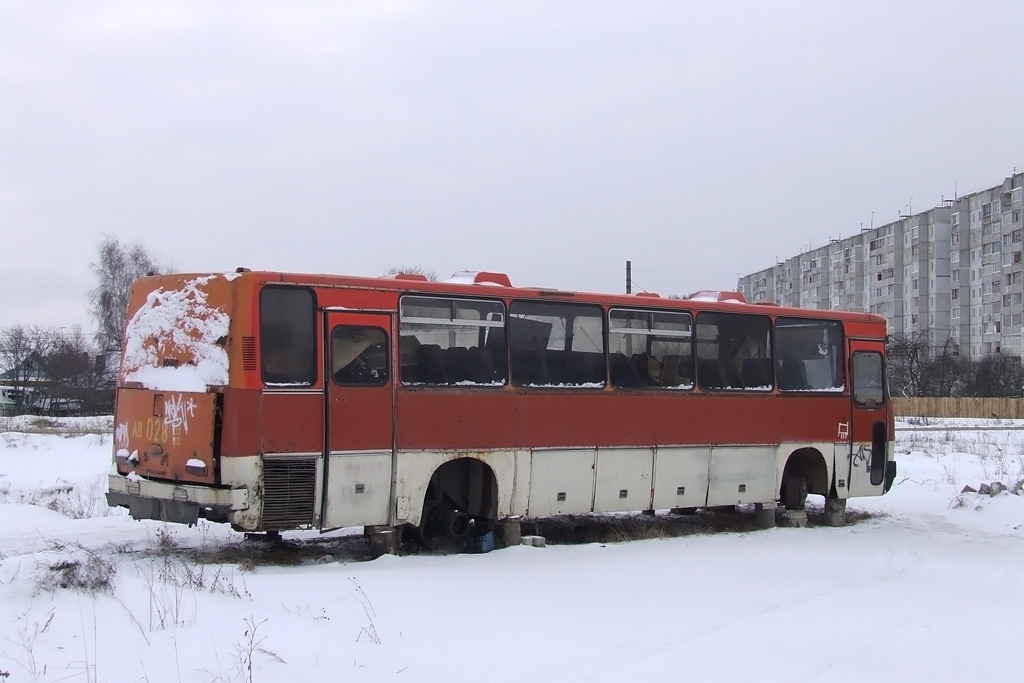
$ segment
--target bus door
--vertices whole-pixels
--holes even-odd
[[[884,491],[888,443],[888,399],[885,387],[884,341],[850,339],[849,344],[851,395],[850,454],[848,464],[848,486],[849,496],[881,495]]]
[[[323,531],[346,526],[387,525],[389,521],[393,491],[393,462],[394,372],[392,366],[392,317],[389,313],[328,310],[324,311],[325,351],[325,430],[320,527]]]

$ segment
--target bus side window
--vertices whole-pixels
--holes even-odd
[[[579,387],[584,388],[602,388],[605,384],[604,314],[600,306],[588,304],[528,301],[516,300],[510,305],[509,336],[512,382],[517,386],[559,388]]]
[[[504,340],[505,328],[503,303],[499,301],[407,295],[401,299],[399,354],[401,361],[400,378],[403,385],[502,386],[506,377],[506,364],[504,356]]]
[[[315,306],[313,294],[310,289],[295,287],[267,286],[260,292],[260,342],[262,379],[266,384],[291,385],[311,385],[315,382],[317,369]]]
[[[609,363],[612,384],[615,389],[693,389],[692,319],[689,313],[634,309],[613,308],[609,312]]]
[[[837,321],[779,317],[775,322],[776,354],[776,367],[779,391],[802,391],[842,392],[845,388],[845,374],[843,368],[843,337],[841,324]]]
[[[704,312],[697,315],[697,333],[698,383],[701,389],[722,390],[770,391],[774,387],[772,367],[773,350],[770,318],[758,315]]]

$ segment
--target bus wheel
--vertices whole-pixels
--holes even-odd
[[[462,538],[469,532],[471,520],[464,512],[456,510],[450,505],[446,503],[440,503],[433,506],[427,515],[424,527],[428,537],[443,537]]]
[[[785,509],[790,510],[803,510],[805,507],[808,491],[807,483],[805,477],[794,475],[787,475],[783,477],[780,495],[781,501]]]

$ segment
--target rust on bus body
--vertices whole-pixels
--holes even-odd
[[[215,484],[214,441],[214,427],[216,394],[206,393],[167,392],[136,389],[123,389],[119,391],[116,420],[117,449],[122,455],[117,461],[119,473],[126,474],[132,471],[141,476],[172,481],[211,484]]]

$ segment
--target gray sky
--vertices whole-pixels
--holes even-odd
[[[0,0],[0,324],[90,325],[85,304],[97,245],[103,233],[141,244],[180,271],[264,269],[377,275],[392,265],[419,264],[443,276],[461,269],[505,271],[516,284],[621,292],[624,260],[631,258],[637,285],[664,294],[734,287],[736,277],[834,237],[893,220],[911,201],[914,211],[999,182],[1024,162],[1024,2],[548,2],[184,2]]]

